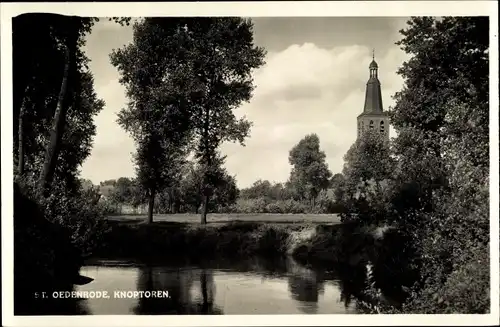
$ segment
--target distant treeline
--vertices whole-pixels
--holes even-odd
[[[325,154],[319,149],[319,137],[315,134],[305,136],[296,146],[291,149],[289,160],[293,167],[288,181],[284,183],[273,183],[267,180],[258,180],[249,187],[241,189],[237,188],[235,177],[229,175],[223,167],[219,167],[216,181],[213,185],[208,211],[214,213],[341,213],[342,208],[335,200],[335,192],[343,178],[341,174],[332,175],[325,162]],[[154,206],[154,213],[198,213],[202,205],[203,179],[203,172],[199,165],[189,162],[184,165],[174,186],[167,188],[156,195]],[[145,209],[147,198],[146,193],[135,179],[123,177],[114,180],[107,180],[100,183],[99,190],[111,213],[139,212]],[[91,181],[85,181],[85,185],[92,186]]]
[[[340,213],[343,207],[335,201],[334,185],[327,189],[321,190],[313,204],[309,200],[298,197],[289,187],[287,183],[272,183],[266,180],[258,180],[251,186],[240,190],[232,183],[226,184],[226,189],[220,189],[215,192],[216,196],[210,208],[211,213],[292,213]],[[116,180],[108,180],[100,183],[99,187],[103,202],[107,204],[109,213],[140,213],[145,212],[146,208],[145,200],[141,200],[141,196],[133,179],[123,177]],[[190,180],[181,180],[181,187],[163,192],[157,196],[155,203],[155,214],[182,213],[199,213],[201,202],[201,197],[198,193],[190,192],[189,184]]]

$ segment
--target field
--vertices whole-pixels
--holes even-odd
[[[340,217],[335,214],[209,214],[207,217],[207,223],[222,223],[239,221],[240,222],[261,222],[290,224],[291,223],[310,223],[335,224],[340,223]],[[165,222],[188,223],[200,223],[200,214],[158,214],[153,217],[153,222]],[[108,217],[108,220],[115,221],[132,222],[137,221],[137,222],[146,220],[146,215],[114,215]]]

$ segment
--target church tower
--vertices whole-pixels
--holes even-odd
[[[381,90],[381,85],[378,76],[378,65],[375,61],[373,51],[372,60],[369,66],[369,79],[366,85],[366,92],[363,112],[357,117],[358,129],[358,137],[359,139],[366,130],[376,130],[385,140],[389,141],[389,117],[387,112],[383,110]]]

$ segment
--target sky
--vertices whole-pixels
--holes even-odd
[[[265,48],[267,52],[264,65],[253,73],[256,88],[250,101],[241,105],[235,112],[236,117],[245,116],[254,123],[245,146],[229,143],[222,145],[221,150],[227,157],[225,166],[230,174],[236,176],[238,187],[248,187],[259,179],[275,182],[286,182],[292,169],[287,159],[290,149],[308,134],[315,133],[319,136],[321,149],[325,152],[327,163],[333,174],[341,172],[343,165],[343,157],[356,138],[356,118],[363,110],[366,83],[369,76],[368,66],[372,59],[372,50],[375,49],[375,59],[379,66],[379,78],[381,82],[384,110],[389,110],[394,103],[392,96],[403,87],[403,79],[395,72],[408,57],[395,43],[401,39],[400,30],[405,27],[407,18],[401,17],[298,17],[284,18],[260,17],[254,19],[254,44]],[[94,75],[96,94],[107,103],[95,120],[97,130],[91,155],[82,166],[81,175],[96,184],[104,180],[135,176],[135,168],[131,157],[136,148],[131,138],[116,122],[117,114],[127,103],[124,87],[119,83],[119,72],[110,64],[109,55],[113,49],[120,48],[132,41],[132,27],[123,27],[102,19],[87,38],[85,50],[91,61],[90,68]]]

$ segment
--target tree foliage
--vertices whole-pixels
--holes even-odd
[[[253,26],[251,20],[239,18],[197,18],[186,21],[184,28],[184,39],[188,45],[188,52],[186,56],[190,59],[192,78],[200,90],[193,102],[195,110],[192,117],[192,125],[195,132],[195,157],[204,167],[203,193],[204,201],[201,219],[205,224],[212,188],[210,180],[215,179],[211,174],[216,172],[218,157],[218,149],[223,142],[238,142],[243,145],[245,139],[248,135],[251,124],[244,117],[238,119],[232,111],[246,101],[250,100],[253,88],[252,71],[263,64],[264,50],[253,44]]]
[[[326,157],[325,153],[320,150],[320,144],[319,137],[315,134],[311,134],[305,136],[301,141],[290,150],[289,157],[289,161],[293,168],[290,175],[289,184],[301,198],[309,199],[313,203],[321,190],[325,190],[329,185],[329,181],[332,175],[325,161]]]
[[[350,218],[353,214],[359,219],[373,222],[388,219],[388,211],[387,203],[390,199],[395,162],[391,156],[389,145],[377,132],[372,131],[368,131],[353,144],[344,157],[345,162],[342,175],[335,178],[336,187],[335,192],[337,201],[343,204],[344,208],[343,218]]]
[[[90,154],[95,128],[93,117],[101,111],[105,103],[97,97],[93,88],[93,77],[88,68],[88,59],[81,49],[85,42],[84,37],[90,30],[94,22],[92,18],[86,19],[75,17],[47,14],[24,14],[13,19],[13,38],[14,104],[13,108],[14,118],[14,150],[17,172],[23,174],[34,182],[40,175],[45,162],[45,156],[49,142],[62,81],[65,62],[64,48],[71,33],[77,34],[76,52],[73,59],[75,63],[69,74],[67,87],[63,105],[68,107],[57,158],[57,163],[53,168],[54,177],[58,183],[64,183],[69,190],[76,191],[78,168]]]
[[[212,197],[213,201],[209,204],[209,209],[213,211],[218,212],[234,204],[239,194],[235,177],[230,175],[223,166],[223,162],[221,159],[214,168],[210,175],[213,179],[209,181],[212,192]],[[205,186],[205,166],[195,163],[190,163],[186,169],[186,173],[180,183],[180,190],[179,195],[183,204],[191,210],[197,213],[202,204],[203,196],[203,190]]]
[[[14,161],[16,181],[14,185],[14,203],[15,282],[16,294],[15,312],[21,312],[27,304],[30,311],[40,312],[39,303],[33,303],[33,292],[40,292],[40,287],[48,291],[71,289],[82,263],[81,256],[90,254],[100,242],[106,226],[103,220],[104,208],[98,204],[99,195],[92,183],[78,178],[78,168],[89,155],[95,130],[93,118],[105,105],[95,94],[92,75],[88,67],[88,60],[82,49],[85,43],[85,37],[90,31],[97,18],[56,15],[52,14],[36,13],[17,16],[12,21],[13,35],[13,97]]]
[[[241,190],[240,197],[244,199],[250,199],[265,198],[269,200],[281,200],[290,198],[290,193],[285,187],[282,183],[272,183],[267,180],[257,180],[249,187]]]
[[[253,88],[251,71],[263,64],[264,50],[253,45],[252,23],[248,20],[237,18],[147,18],[134,25],[134,43],[112,54],[112,61],[122,74],[121,82],[127,85],[127,93],[130,100],[129,108],[120,113],[120,122],[134,137],[139,145],[138,156],[140,179],[148,181],[149,189],[162,189],[167,168],[180,167],[172,164],[180,158],[160,158],[160,154],[166,154],[165,147],[170,143],[172,151],[183,147],[178,144],[185,142],[194,145],[195,158],[204,166],[203,195],[205,200],[202,221],[206,222],[208,200],[212,192],[212,182],[219,157],[218,148],[225,141],[237,141],[242,143],[249,131],[250,123],[243,118],[237,119],[233,112],[241,103],[250,99]]]
[[[111,192],[111,197],[114,202],[121,203],[125,203],[129,204],[133,203],[134,194],[133,190],[135,186],[133,180],[125,177],[121,177],[117,179]]]
[[[375,220],[385,217],[382,221],[394,223],[401,231],[410,236],[417,253],[412,264],[419,267],[421,276],[404,307],[404,312],[432,313],[485,313],[489,307],[489,294],[481,291],[489,288],[488,256],[489,242],[489,137],[488,130],[489,106],[488,83],[489,23],[487,17],[414,17],[408,23],[407,28],[401,31],[403,38],[397,44],[411,56],[398,71],[405,81],[403,89],[395,95],[396,105],[390,112],[391,122],[398,134],[389,151],[374,147],[357,148],[355,144],[346,156],[343,185],[348,188],[368,179],[390,179],[389,188],[380,200],[379,210],[373,210],[369,200],[355,203],[355,209],[371,208],[363,218]],[[470,279],[471,274],[478,279]]]
[[[120,111],[118,121],[121,126],[132,135],[137,146],[135,157],[138,181],[146,191],[149,199],[149,208],[148,221],[152,221],[154,202],[156,195],[174,184],[179,178],[181,168],[185,161],[190,138],[190,112],[188,107],[189,97],[185,90],[190,90],[186,87],[185,74],[187,73],[175,59],[182,51],[174,41],[178,39],[180,34],[180,21],[176,19],[165,19],[147,18],[134,24],[134,42],[112,52],[110,57],[113,65],[118,68],[121,75],[120,82],[126,86],[127,96],[129,100],[128,107]]]
[[[457,282],[464,277],[458,268],[466,266],[478,275],[487,276],[487,256],[489,244],[489,93],[489,41],[488,36],[489,22],[487,17],[446,17],[440,20],[413,18],[406,30],[402,31],[404,37],[399,45],[414,56],[400,69],[400,74],[405,77],[407,88],[396,95],[397,104],[393,112],[393,119],[402,136],[395,146],[396,153],[420,172],[418,177],[406,165],[400,164],[400,177],[405,176],[422,188],[428,190],[426,200],[430,203],[419,217],[418,231],[421,235],[423,256],[430,259],[424,261],[425,291],[438,293],[437,300],[441,303],[447,303],[446,311],[465,310],[478,313],[478,305],[474,309],[456,302],[451,294],[463,293],[465,289],[459,290]],[[488,288],[489,277],[479,279],[465,288]],[[414,300],[414,310],[428,310],[429,298],[423,297],[425,301]],[[483,312],[488,306],[489,298],[485,293],[478,301]],[[413,147],[406,147],[411,132],[419,136]],[[419,97],[412,95],[411,89],[418,86]]]

